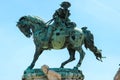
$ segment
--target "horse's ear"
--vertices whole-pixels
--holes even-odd
[[[24,16],[20,18],[19,21],[24,20],[26,16]]]

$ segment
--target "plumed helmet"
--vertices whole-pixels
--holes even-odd
[[[68,8],[72,5],[68,2],[66,1],[63,2],[59,5],[64,8]]]

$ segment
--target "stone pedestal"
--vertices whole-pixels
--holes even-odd
[[[50,70],[52,70],[60,74],[61,74],[62,80],[84,80],[84,74],[83,76],[82,71],[78,70],[71,69],[67,68],[50,68]],[[41,69],[31,69],[33,70],[29,70],[25,71],[22,77],[22,80],[48,80],[46,75],[43,73]]]

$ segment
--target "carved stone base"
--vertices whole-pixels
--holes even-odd
[[[83,76],[82,71],[78,70],[71,69],[67,68],[50,68],[50,70],[52,70],[60,74],[61,74],[62,80],[84,80],[84,74]],[[33,70],[28,70],[24,72],[22,79],[23,80],[48,80],[46,75],[43,73],[41,69],[31,69]]]

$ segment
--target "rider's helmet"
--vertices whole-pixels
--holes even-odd
[[[63,2],[59,5],[65,9],[69,8],[71,5],[69,2],[65,1]]]

